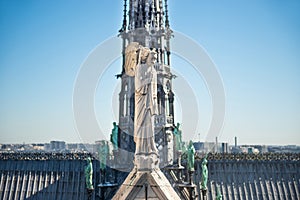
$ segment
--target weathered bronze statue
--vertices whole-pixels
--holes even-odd
[[[222,200],[222,195],[220,191],[220,187],[217,187],[217,193],[216,200]]]
[[[113,127],[110,140],[113,145],[113,149],[116,150],[118,150],[118,127],[116,123],[117,122],[113,122]]]
[[[173,131],[173,133],[175,137],[175,146],[177,151],[182,151],[182,131],[178,128],[180,127],[180,123],[177,123],[177,127],[176,125]]]
[[[207,190],[208,173],[207,163],[208,163],[207,159],[207,155],[203,158],[202,165],[202,173],[201,188],[203,190]]]
[[[195,155],[195,149],[193,145],[193,143],[194,142],[190,141],[188,147],[187,156],[188,154],[188,170],[193,171],[194,171]]]
[[[87,159],[87,165],[85,169],[86,186],[87,189],[91,190],[95,189],[93,187],[92,181],[93,177],[93,168],[92,164],[91,159],[89,156]]]

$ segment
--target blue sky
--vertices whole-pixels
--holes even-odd
[[[201,45],[207,52],[216,65],[223,79],[226,95],[226,116],[220,140],[232,143],[235,135],[239,138],[239,143],[248,144],[300,144],[300,60],[299,56],[300,48],[300,2],[295,0],[287,1],[255,0],[251,1],[229,0],[224,1],[210,0],[189,0],[183,1],[169,1],[169,12],[172,29],[187,35]],[[45,142],[52,140],[64,140],[68,142],[80,142],[75,126],[72,108],[72,97],[74,84],[81,65],[92,50],[99,44],[112,36],[116,36],[121,26],[123,5],[123,1],[92,0],[88,1],[70,0],[36,1],[38,0],[18,1],[12,0],[8,1],[1,0],[0,5],[0,38],[1,42],[0,53],[0,143]],[[183,124],[184,139],[197,139],[198,132],[204,136],[209,124],[211,108],[209,95],[202,80],[194,80],[186,69],[190,65],[179,57],[173,56],[173,68],[175,73],[188,80],[198,99],[198,105],[200,112],[200,126],[194,134]],[[100,111],[103,105],[100,97],[108,92],[99,85],[96,96],[96,111],[98,120],[106,120],[102,130],[106,138],[112,127],[110,121],[117,120],[116,114],[108,115]],[[118,82],[113,76],[121,71],[118,60],[106,72],[107,88],[111,87],[114,92],[118,86]],[[177,89],[178,100],[184,98],[184,92]],[[102,138],[88,138],[89,143]],[[178,120],[182,120],[178,109]],[[118,106],[112,108],[115,114]]]

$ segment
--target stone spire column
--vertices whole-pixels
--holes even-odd
[[[164,24],[165,12],[163,9],[163,0],[129,0],[129,10],[128,14],[129,22],[127,29],[123,28],[120,35],[123,39],[123,62],[121,78],[122,80],[122,90],[120,94],[127,94],[130,99],[129,109],[131,115],[120,116],[119,126],[121,130],[120,137],[120,149],[127,151],[132,151],[132,143],[135,143],[134,159],[127,159],[127,164],[134,160],[134,167],[121,186],[113,198],[113,200],[132,199],[145,199],[180,200],[178,195],[170,184],[168,180],[158,167],[161,160],[165,164],[171,164],[173,156],[167,156],[174,153],[168,144],[173,144],[173,142],[165,142],[173,139],[167,135],[172,128],[173,121],[170,123],[166,118],[173,117],[173,113],[165,112],[167,108],[163,106],[165,97],[158,97],[157,87],[160,91],[159,95],[166,95],[171,87],[172,80],[172,75],[170,71],[170,60],[166,63],[164,57],[165,51],[169,52],[169,41],[171,37],[171,33],[168,23],[168,17],[166,17],[167,24]],[[124,167],[126,164],[126,160],[124,160]],[[126,99],[122,95],[120,98]],[[159,105],[159,99],[162,100]],[[123,84],[127,84],[126,88]],[[134,101],[130,100],[134,97]]]
[[[120,136],[120,150],[126,152],[131,152],[128,155],[133,161],[133,155],[135,148],[133,134],[134,136],[135,95],[134,78],[125,74],[125,50],[128,45],[133,42],[137,42],[144,47],[155,50],[157,53],[157,58],[154,67],[157,71],[157,87],[164,91],[159,94],[167,94],[169,89],[172,88],[172,80],[173,76],[170,69],[170,41],[172,37],[172,32],[169,25],[168,9],[167,11],[168,4],[166,0],[124,0],[124,11],[122,29],[121,27],[119,36],[123,39],[122,54],[123,59],[122,72],[116,77],[121,78],[120,104],[119,107],[120,114],[119,118]],[[172,129],[174,117],[174,110],[162,104],[159,104],[159,113],[153,117],[155,133],[154,140],[159,151],[161,161],[159,166],[162,167],[173,163],[173,159],[170,159],[174,153],[170,146],[174,142],[168,140],[168,134]],[[124,160],[123,164],[125,168],[129,163]],[[126,154],[122,158],[128,158]],[[121,112],[125,110],[126,108],[128,112]],[[121,105],[126,103],[128,105]]]

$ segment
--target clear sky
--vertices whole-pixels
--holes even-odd
[[[300,23],[300,2],[296,0],[285,1],[279,0],[254,0],[250,1],[232,0],[221,1],[213,0],[169,0],[169,12],[172,29],[189,36],[204,48],[216,65],[222,77],[226,95],[226,116],[223,129],[218,140],[233,143],[234,136],[239,137],[239,144],[300,144]],[[20,1],[12,0],[6,1],[0,0],[0,94],[0,143],[43,143],[52,140],[63,140],[67,142],[81,142],[75,127],[72,106],[73,87],[81,65],[92,50],[106,39],[117,35],[122,23],[123,1],[93,0],[86,1],[72,0],[51,0],[43,1],[34,0]],[[203,80],[194,80],[189,70],[185,70],[190,65],[175,54],[172,58],[174,73],[190,81],[190,86],[195,92],[197,98],[199,113],[199,126],[195,132],[191,133],[188,127],[183,124],[184,139],[198,139],[198,132],[201,139],[205,139],[211,116],[211,108],[210,97]],[[119,82],[113,76],[121,71],[118,59],[105,73],[107,82],[104,90],[99,86],[95,98],[97,102],[95,106],[98,120],[103,120],[102,135],[108,136],[112,127],[111,122],[118,120],[117,113],[118,106],[107,106],[112,112],[102,111],[105,100],[101,99],[101,95],[118,94]],[[174,83],[177,99],[186,99],[175,79]],[[177,121],[184,121],[180,115],[183,101],[177,101]],[[88,138],[88,143],[102,138],[99,132],[99,138]],[[110,97],[109,102],[118,102]]]

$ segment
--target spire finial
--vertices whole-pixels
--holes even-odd
[[[124,0],[124,9],[123,20],[123,24],[121,30],[118,32],[122,32],[126,30],[127,24],[127,0]]]
[[[169,21],[168,17],[169,19],[168,14],[168,2],[169,1],[165,0],[165,12],[166,16],[165,14],[166,21],[165,22],[166,28],[169,28],[170,24],[169,26]]]

